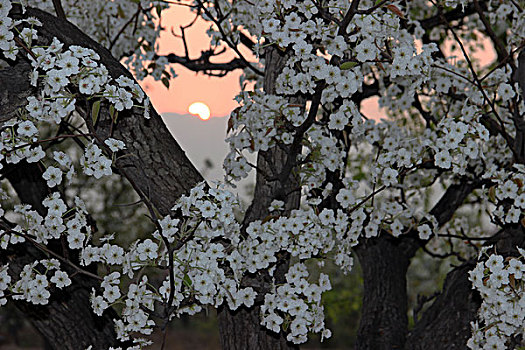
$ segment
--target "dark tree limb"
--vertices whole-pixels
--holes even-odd
[[[470,322],[474,320],[478,309],[481,303],[478,293],[472,289],[471,283],[468,279],[468,272],[476,265],[472,262],[468,262],[449,272],[445,281],[442,293],[438,296],[430,307],[416,324],[413,330],[409,334],[404,348],[408,350],[434,350],[447,349],[456,350],[465,349],[467,340],[470,338],[471,334]]]
[[[192,26],[200,16],[199,12],[192,21],[192,22],[184,26],[180,26],[181,35],[176,34],[172,29],[172,35],[182,40],[184,49],[184,56],[181,56],[171,53],[165,56],[170,63],[175,63],[183,65],[186,68],[195,72],[202,72],[207,75],[218,77],[221,77],[234,70],[239,69],[249,68],[249,62],[237,57],[227,62],[219,62],[221,63],[210,62],[210,58],[218,56],[225,52],[225,48],[217,52],[212,48],[201,52],[201,56],[192,60],[190,57],[189,50],[185,33],[185,30]],[[240,42],[248,48],[253,51],[255,47],[255,43],[243,33],[239,31]],[[256,73],[262,76],[263,72],[258,72]],[[155,55],[155,59],[161,56]]]
[[[61,0],[52,0],[53,2],[53,3],[57,17],[65,20],[66,18],[65,12],[62,5]]]
[[[516,103],[514,107],[515,109],[513,115],[513,120],[516,130],[516,134],[514,141],[514,147],[516,151],[517,157],[517,161],[523,163],[525,162],[525,121],[524,116],[519,114],[519,109]],[[517,95],[519,100],[520,96],[522,101],[525,101],[525,51],[523,48],[518,56],[518,65],[515,69],[513,76],[514,81],[517,81],[519,86],[521,90],[521,96]]]
[[[416,324],[408,336],[405,348],[412,350],[465,349],[467,340],[471,337],[471,322],[476,320],[477,312],[481,304],[481,299],[478,292],[472,288],[472,284],[468,279],[468,272],[475,267],[475,261],[468,261],[448,273],[442,291]],[[494,245],[497,253],[505,257],[512,256],[519,256],[516,247],[525,247],[525,233],[522,224],[513,224],[505,227],[485,243],[486,246]]]
[[[489,21],[486,17],[482,8],[478,0],[474,0],[474,7],[482,22],[485,28],[486,33],[492,41],[498,56],[500,60],[504,59],[509,55],[506,51],[505,47],[501,40],[495,33]],[[514,62],[511,60],[509,63],[513,69],[515,67]]]
[[[479,180],[477,181],[471,181],[464,179],[463,181],[457,184],[450,185],[437,203],[433,207],[430,212],[437,220],[439,226],[442,226],[450,220],[456,211],[463,203],[467,197],[472,191],[481,186],[484,182]]]
[[[358,340],[355,349],[390,349],[403,348],[408,330],[406,275],[410,261],[417,251],[428,242],[420,240],[415,230],[398,238],[394,238],[384,231],[376,238],[365,240],[358,245],[355,250],[362,268],[364,284],[362,315],[358,332]],[[429,213],[435,216],[440,227],[448,222],[470,193],[481,185],[481,181],[465,181],[459,184],[450,186]]]
[[[448,22],[462,19],[476,13],[476,8],[474,3],[469,3],[463,10],[460,4],[454,9],[444,13],[444,15],[446,22],[443,19],[439,14],[419,21],[423,29],[427,30],[435,27],[442,24],[446,24]],[[486,1],[481,1],[479,4],[482,9],[486,9]]]
[[[170,63],[175,63],[183,65],[186,68],[192,71],[197,72],[202,72],[205,74],[216,76],[223,76],[232,71],[238,69],[243,69],[247,67],[245,63],[241,59],[237,58],[233,58],[231,61],[222,63],[215,63],[209,61],[210,56],[206,51],[202,53],[200,58],[195,59],[191,59],[187,57],[178,56],[172,53],[168,54],[166,57]],[[213,73],[217,71],[220,73]]]
[[[381,350],[402,349],[406,337],[408,321],[407,314],[406,274],[409,264],[409,259],[405,254],[399,244],[399,240],[385,236],[367,240],[355,249],[363,272],[364,290],[363,296],[362,315],[359,326],[356,349],[361,350]]]
[[[515,80],[518,82],[521,89],[521,97],[524,101],[525,99],[525,49],[521,48],[523,49],[519,52],[518,59],[518,69],[515,73]]]
[[[236,43],[229,39],[228,35],[225,32],[221,24],[227,17],[223,16],[219,8],[217,19],[204,4],[201,0],[196,0],[199,9],[203,11],[203,12],[217,27],[222,36],[222,40],[238,55],[238,58],[244,62],[248,68],[258,75],[263,76],[264,74],[263,72],[246,60],[246,59],[243,55],[239,50]],[[218,3],[214,3],[218,7]]]

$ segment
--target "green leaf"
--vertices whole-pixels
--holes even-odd
[[[358,63],[357,62],[347,61],[348,62],[344,62],[340,65],[340,69],[343,70],[348,70],[358,65]]]
[[[115,111],[112,117],[113,123],[116,123],[118,116],[119,112],[117,111]]]
[[[169,79],[165,77],[163,77],[162,76],[161,81],[165,86],[165,87],[169,89],[170,83]]]
[[[126,15],[123,9],[119,6],[118,6],[117,10],[118,16],[122,18],[126,18]]]
[[[490,200],[494,203],[496,203],[496,186],[493,186],[489,188],[488,195]]]
[[[92,112],[91,110],[93,125],[95,125],[98,119],[101,103],[101,101],[99,100],[95,102],[94,102],[92,106]]]
[[[116,111],[114,106],[112,104],[109,109],[109,113],[111,118],[114,123],[116,122],[118,114],[118,111]]]
[[[187,286],[187,287],[191,287],[192,283],[191,279],[190,278],[187,274],[185,274],[183,280],[182,279],[183,284]]]

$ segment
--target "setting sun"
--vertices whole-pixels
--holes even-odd
[[[195,102],[190,105],[188,109],[189,113],[196,115],[198,115],[200,119],[204,120],[208,120],[210,117],[210,111],[209,107],[205,104],[201,102]]]

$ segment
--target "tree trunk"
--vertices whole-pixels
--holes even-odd
[[[240,308],[234,312],[223,306],[218,313],[220,335],[222,348],[226,349],[241,350],[247,349],[254,350],[276,350],[297,348],[284,339],[283,332],[279,335],[269,331],[261,325],[260,308],[262,298],[258,298],[255,306],[250,309]],[[267,183],[262,176],[258,173],[254,199],[246,214],[242,227],[246,228],[250,222],[265,218],[269,213],[268,209],[272,199],[280,199],[285,201],[286,212],[290,212],[292,208],[297,208],[299,204],[299,193],[295,192],[284,199],[281,193],[287,193],[296,181],[286,182],[282,184],[276,181],[272,183]],[[271,280],[265,270],[252,276],[246,276],[241,283],[246,286],[252,286],[261,296],[269,291]],[[264,171],[269,171],[270,167],[265,160],[269,158],[275,160],[279,170],[284,164],[287,156],[283,150],[276,148],[267,152],[266,157],[259,154],[258,159],[258,168]],[[288,260],[281,262],[273,274],[277,282],[284,282],[284,276],[288,267]]]
[[[467,340],[471,337],[471,322],[476,320],[477,313],[482,301],[478,292],[472,288],[472,285],[468,278],[468,272],[474,268],[475,262],[469,261],[456,268],[448,273],[442,291],[431,305],[417,322],[407,338],[405,349],[414,350],[465,349]],[[509,224],[499,233],[485,243],[486,246],[494,245],[497,252],[505,257],[512,256],[519,256],[516,247],[525,248],[525,230],[521,224]]]
[[[409,260],[399,245],[399,241],[387,236],[382,236],[376,239],[370,239],[355,250],[360,262],[363,273],[364,287],[364,293],[362,309],[362,319],[359,326],[356,349],[366,349],[381,350],[402,349],[405,341],[408,321],[407,316],[406,274],[409,264]]]
[[[243,221],[244,230],[252,221],[264,219],[269,213],[268,209],[273,199],[285,201],[285,215],[299,206],[300,194],[297,190],[298,182],[292,172],[283,180],[268,181],[267,177],[278,178],[289,157],[295,157],[287,145],[282,148],[275,147],[266,151],[259,151],[257,159],[257,172],[254,199],[247,211]],[[218,313],[221,342],[223,349],[277,350],[284,349],[292,349],[297,347],[286,341],[282,333],[278,335],[269,331],[261,325],[260,310],[261,300],[252,308],[233,311],[224,306]],[[269,94],[275,94],[275,80],[284,67],[288,56],[274,47],[269,47],[265,53],[266,61],[264,91]],[[269,288],[269,279],[266,272],[261,272],[244,280],[242,284],[251,285],[249,280],[260,288],[253,288],[260,294]],[[276,281],[283,280],[288,267],[288,260],[279,265],[274,274]]]
[[[22,312],[38,331],[46,342],[46,346],[51,349],[58,349],[71,350],[86,349],[90,344],[95,349],[107,349],[111,346],[117,346],[122,345],[116,338],[113,320],[117,316],[112,309],[107,310],[102,316],[98,316],[93,313],[89,300],[91,288],[99,288],[99,282],[85,276],[78,275],[72,278],[72,285],[62,291],[56,289],[51,291],[52,295],[47,305],[43,306],[18,301],[14,304]],[[24,256],[27,262],[45,258],[39,251],[27,252]],[[25,259],[17,259],[10,262],[10,268],[14,273],[17,268],[23,267],[22,263]],[[26,245],[27,250],[35,249]],[[67,272],[73,272],[64,267]],[[18,250],[18,254],[23,253]]]
[[[406,350],[431,350],[448,349],[453,350],[465,349],[467,341],[471,335],[471,329],[470,322],[475,320],[477,311],[481,303],[481,300],[478,293],[472,289],[472,285],[468,279],[468,272],[476,265],[471,262],[463,265],[455,269],[448,274],[444,284],[443,290],[430,307],[423,315],[408,336],[405,346]]]
[[[396,238],[383,231],[378,238],[366,239],[356,247],[355,251],[362,267],[364,284],[362,315],[359,328],[356,349],[398,349],[405,348],[405,342],[408,331],[406,273],[411,259],[420,247],[429,242],[419,239],[417,232],[413,231]],[[466,180],[462,183],[451,185],[445,192],[430,212],[437,220],[438,226],[442,226],[450,220],[455,212],[471,192],[483,184],[482,180],[470,181]],[[466,303],[466,294],[471,293],[470,286],[465,290],[465,285],[460,283],[451,283],[448,291],[444,290],[445,294],[457,293],[463,297],[462,302]],[[470,308],[461,308],[460,318],[470,319]],[[432,339],[433,329],[429,328],[424,330],[428,335],[428,339]],[[455,276],[450,278],[454,281],[459,277]],[[456,288],[461,289],[451,293]],[[415,330],[410,334],[416,334]]]
[[[270,331],[260,324],[261,320],[259,312],[261,308],[257,307],[249,309],[243,307],[235,311],[228,310],[223,306],[219,311],[218,315],[220,336],[222,349],[235,350],[265,350],[274,349],[276,350],[293,348],[286,341],[284,337]]]

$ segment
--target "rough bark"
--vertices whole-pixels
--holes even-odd
[[[477,311],[481,305],[481,299],[478,292],[472,288],[472,284],[468,279],[468,272],[474,268],[476,262],[468,261],[448,273],[442,291],[416,324],[408,336],[404,349],[413,350],[466,349],[466,343],[471,335],[471,322],[476,320]],[[519,256],[516,247],[525,247],[525,233],[522,224],[515,224],[507,226],[499,233],[484,244],[488,246],[494,245],[496,253],[506,256]]]
[[[34,90],[30,84],[28,77],[28,73],[32,70],[28,61],[19,62],[15,67],[11,67],[7,69],[0,70],[0,122],[3,122],[14,117],[18,108],[27,104],[27,98],[31,95]],[[24,80],[20,78],[24,76]]]
[[[222,349],[242,350],[243,349],[252,349],[256,350],[261,349],[286,349],[292,347],[287,345],[286,340],[280,335],[267,330],[264,326],[260,325],[260,307],[250,308],[252,309],[240,308],[233,312],[222,307],[219,311],[218,315],[219,319],[219,327]]]
[[[416,324],[414,328],[409,334],[404,349],[411,350],[465,349],[467,341],[471,335],[470,322],[474,320],[478,309],[481,303],[480,297],[476,291],[472,289],[472,285],[468,279],[468,273],[475,265],[471,262],[463,265],[455,269],[448,274],[444,284],[443,290],[430,307]]]
[[[126,156],[116,162],[120,172],[125,174],[136,189],[151,201],[161,215],[167,215],[177,198],[203,179],[173,138],[156,112],[152,109],[152,117],[147,121],[143,116],[143,110],[136,108],[128,113],[122,113],[119,117],[117,125],[113,126],[113,136],[124,141],[127,145]],[[110,309],[101,318],[93,314],[89,301],[89,292],[99,283],[82,275],[76,275],[73,281],[73,285],[65,290],[52,293],[49,305],[37,307],[31,304],[16,302],[17,305],[45,338],[53,349],[82,349],[90,345],[95,349],[104,349],[117,344],[112,320],[116,316]],[[132,78],[131,74],[106,50],[70,23],[39,10],[30,8],[23,15],[16,5],[12,11],[12,16],[16,18],[37,17],[44,25],[39,30],[39,40],[47,44],[55,36],[67,46],[74,44],[93,49],[101,56],[100,60],[108,69],[113,79],[123,75]],[[26,104],[26,97],[32,94],[34,88],[27,83],[31,68],[27,60],[20,55],[16,62],[11,62],[11,67],[0,71],[0,82],[14,82],[9,84],[0,83],[0,93],[2,121],[12,118],[16,110]],[[14,187],[23,203],[28,203],[45,215],[41,201],[48,193],[48,189],[37,166],[23,163],[6,166],[3,171]],[[0,259],[4,261],[9,259],[11,272],[16,273],[27,263],[46,256],[28,243],[16,247],[14,254],[7,254],[3,250]],[[110,117],[102,112],[99,122],[94,128],[99,143],[109,136],[111,127]],[[87,124],[92,117],[88,114],[84,114]]]
[[[357,247],[355,251],[359,259],[362,269],[364,285],[362,312],[362,319],[359,326],[356,349],[375,349],[379,350],[402,349],[405,341],[408,321],[407,313],[406,274],[409,264],[409,259],[405,254],[397,239],[383,236],[375,239],[371,239]]]
[[[17,301],[15,305],[35,327],[45,340],[48,349],[62,349],[73,350],[84,349],[91,345],[96,349],[106,349],[112,346],[120,345],[116,338],[113,321],[116,315],[111,309],[99,317],[93,313],[89,302],[90,288],[96,288],[97,284],[95,280],[78,275],[72,278],[72,285],[62,291],[55,289],[51,291],[52,295],[47,305],[43,306]],[[19,245],[14,250],[9,252],[16,254],[16,259],[8,258],[10,270],[13,274],[20,273],[20,267],[37,259],[43,259],[47,257],[29,244]],[[66,266],[65,271],[72,273]],[[2,263],[7,262],[2,258]]]
[[[242,307],[235,311],[230,310],[226,307],[221,307],[218,311],[219,328],[221,344],[222,349],[242,350],[246,349],[263,350],[298,349],[298,347],[286,341],[282,333],[278,334],[271,332],[261,325],[260,307],[264,298],[256,298],[255,306],[249,309]],[[268,294],[271,283],[271,279],[268,273],[261,273],[254,275],[245,277],[243,281],[244,285],[253,287],[260,295]],[[288,267],[288,257],[283,257],[282,261],[277,266],[274,275],[277,283],[284,283],[284,275],[287,271]]]

